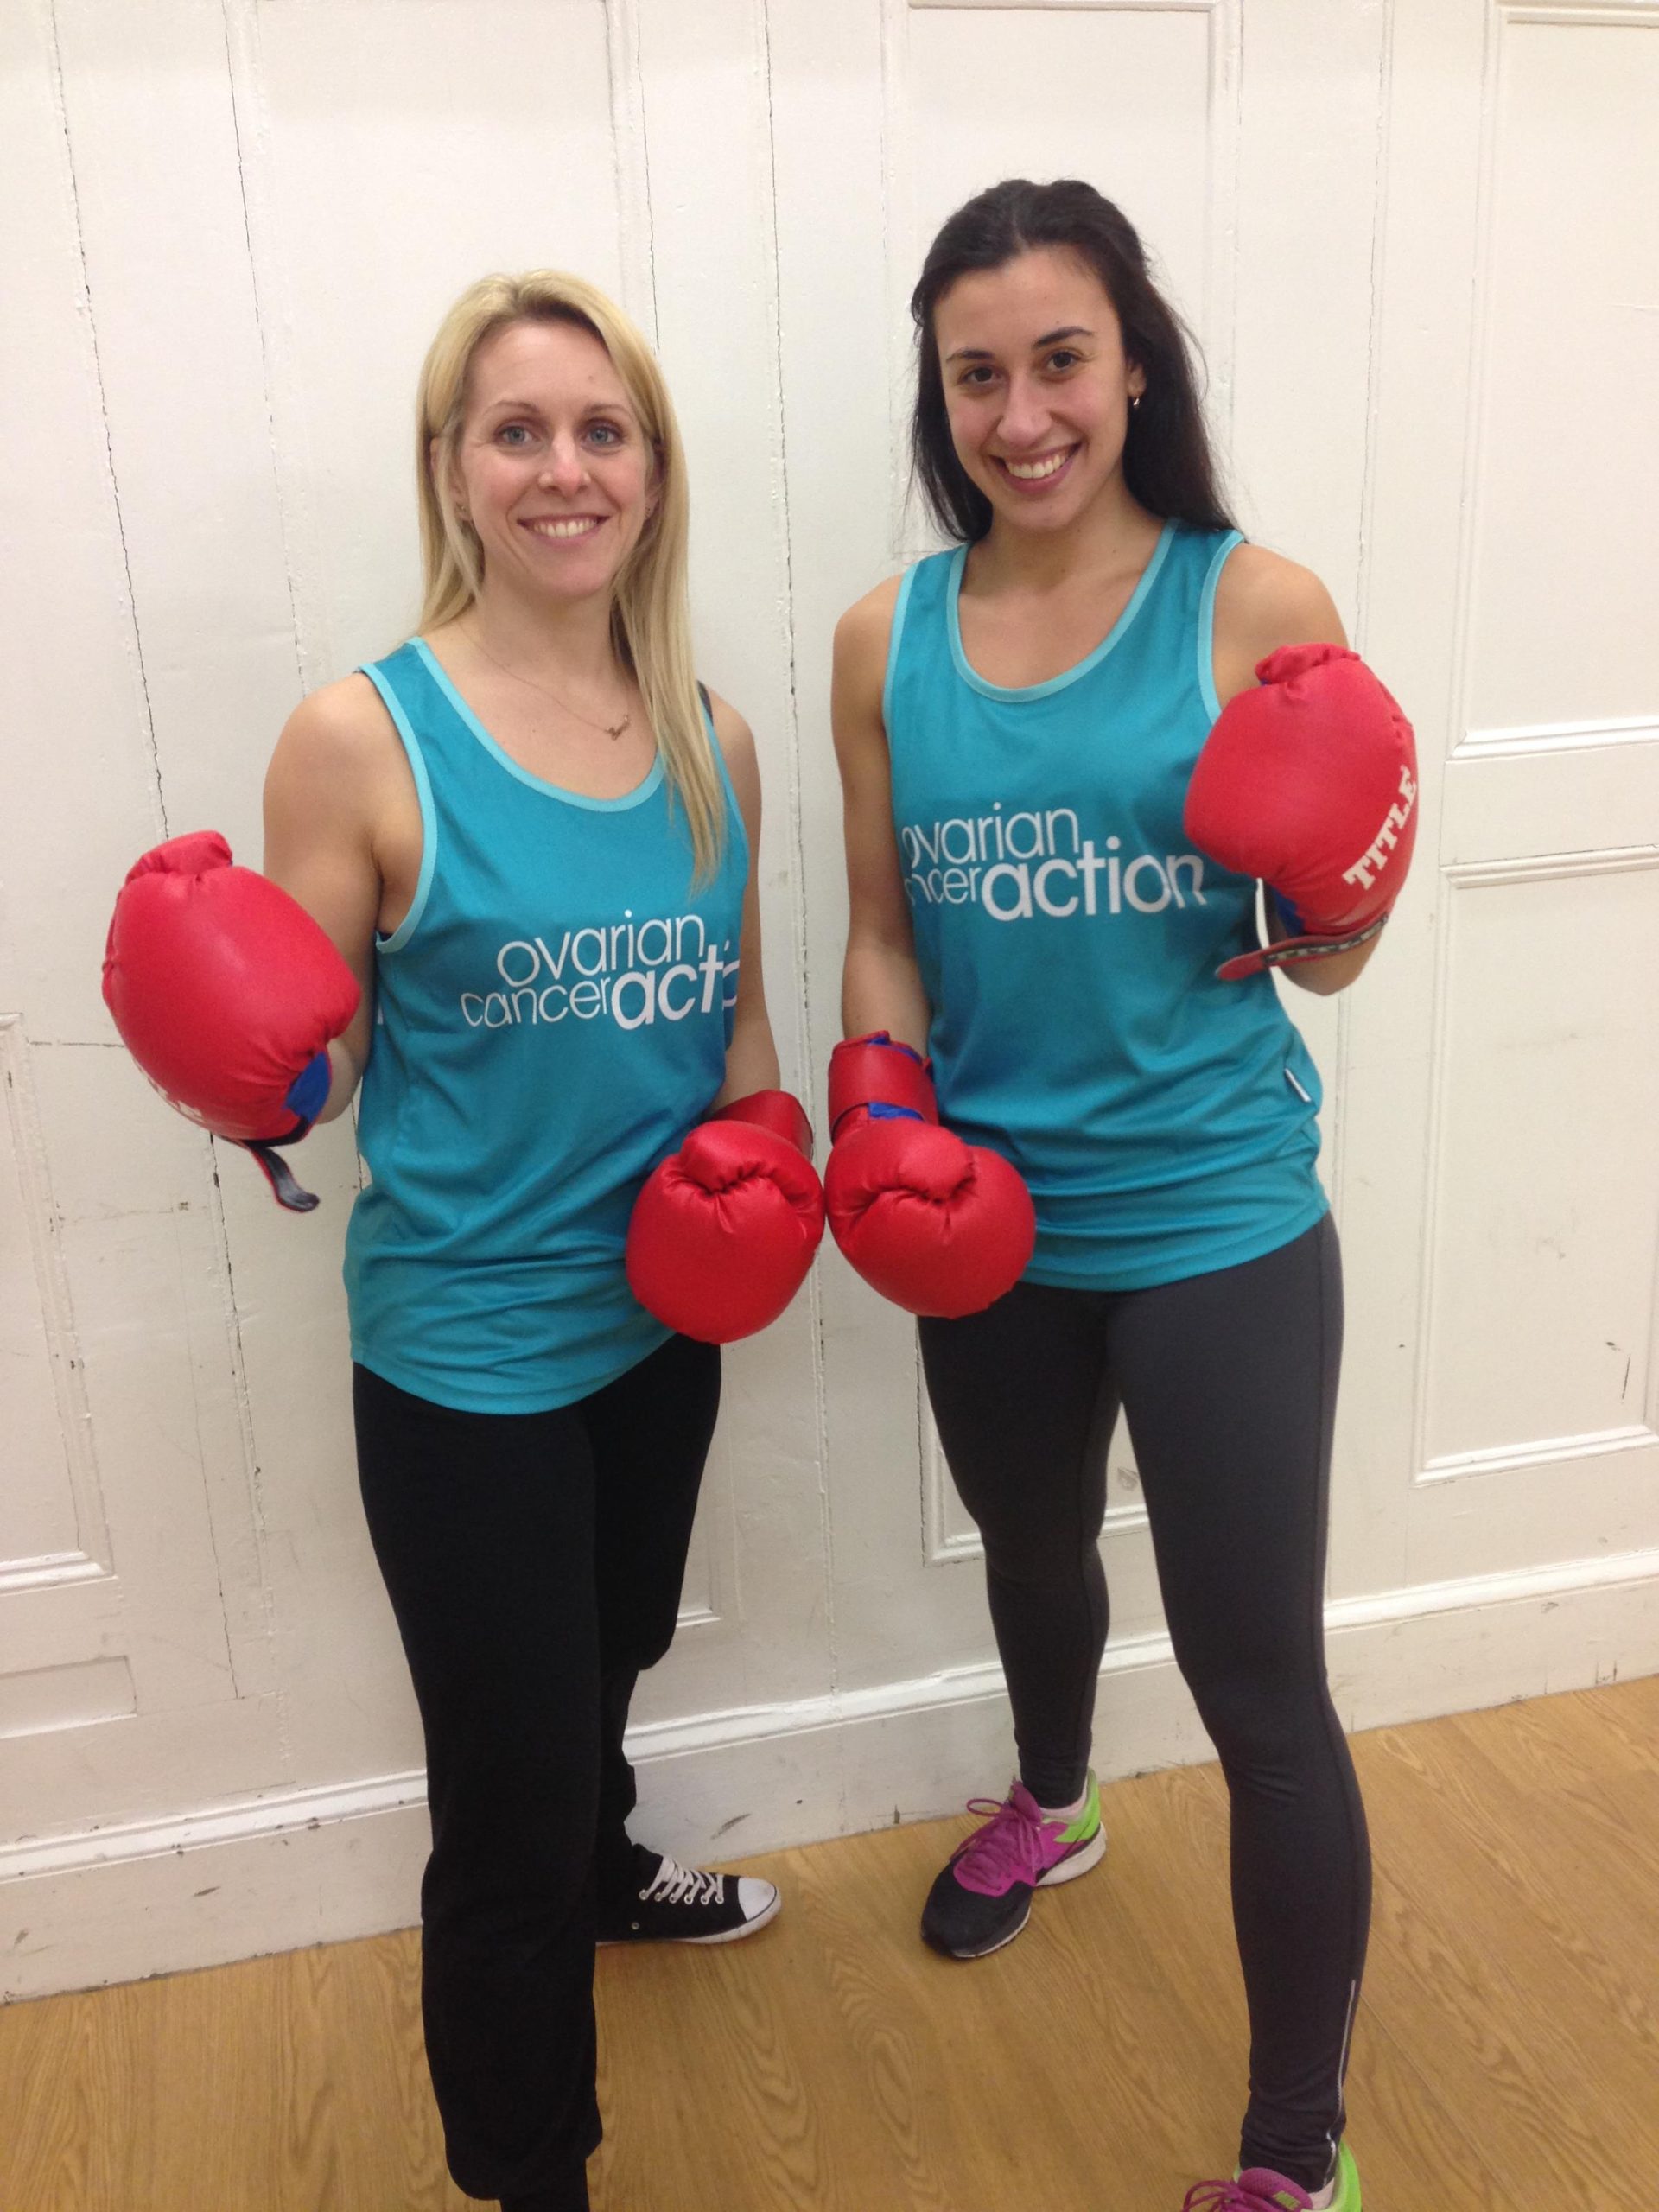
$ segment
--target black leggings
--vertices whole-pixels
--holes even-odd
[[[1109,1601],[1097,1542],[1104,1512],[1107,1449],[1121,1402],[1131,1429],[1174,1655],[1219,1754],[1231,1797],[1233,1909],[1251,2021],[1250,2092],[1241,2163],[1270,2166],[1313,2191],[1327,2181],[1343,2123],[1342,2080],[1369,1929],[1370,1867],[1363,1812],[1348,1750],[1325,1684],[1322,1609],[1330,1455],[1342,1328],[1341,1264],[1329,1217],[1289,1245],[1250,1262],[1140,1292],[1096,1293],[1021,1285],[981,1315],[919,1324],[928,1392],[955,1483],[984,1538],[991,1617],[1010,1692],[1022,1780],[1041,1804],[1069,1804],[1084,1787]]]
[[[626,1879],[634,1780],[621,1744],[636,1675],[664,1656],[673,1635],[699,1483],[719,1404],[717,1350],[675,1337],[620,1379],[572,1406],[534,1415],[471,1414],[426,1402],[359,1367],[353,1371],[359,1470],[369,1530],[404,1646],[424,1728],[433,1847],[423,1883],[423,2012],[428,2057],[454,2179],[470,2196],[525,2197],[550,2212],[582,2212],[585,2161],[600,2141],[592,1989],[597,1887]]]

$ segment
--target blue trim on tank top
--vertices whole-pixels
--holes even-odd
[[[410,640],[436,685],[469,732],[499,765],[523,785],[558,802],[590,811],[622,811],[640,804],[653,794],[664,779],[664,766],[660,751],[655,755],[650,772],[632,791],[613,799],[591,797],[557,785],[523,767],[500,746],[471,709],[423,637]]]
[[[944,588],[946,625],[952,659],[957,674],[970,688],[986,696],[1007,702],[1034,701],[1053,695],[1087,676],[1109,654],[1131,626],[1164,563],[1179,526],[1173,518],[1165,522],[1156,545],[1126,606],[1100,643],[1081,661],[1051,678],[1033,685],[1013,687],[996,685],[977,673],[967,658],[961,638],[958,602],[968,546],[959,546],[951,556]]]
[[[389,934],[375,933],[375,950],[382,954],[401,951],[411,938],[423,912],[435,871],[437,848],[436,818],[424,753],[397,696],[378,667],[365,664],[361,671],[372,683],[391,715],[408,758],[416,788],[423,831],[423,854],[416,887],[410,908],[396,930]]]
[[[887,664],[884,677],[881,706],[884,729],[890,731],[892,727],[892,694],[899,648],[912,587],[920,563],[913,563],[902,573],[891,623]]]
[[[1242,531],[1231,531],[1217,547],[1205,576],[1200,600],[1198,630],[1198,671],[1201,694],[1212,721],[1220,715],[1221,707],[1214,679],[1214,608],[1222,569],[1232,550],[1243,541]]]

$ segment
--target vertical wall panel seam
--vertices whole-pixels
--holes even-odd
[[[156,730],[111,424],[103,362],[93,304],[72,131],[69,123],[56,0],[48,0],[47,18],[54,111],[62,137],[73,222],[82,308],[86,319],[99,400],[111,503],[121,553],[130,639],[143,703],[145,748],[162,835],[169,832]]]
[[[600,0],[605,20],[607,67],[610,99],[613,192],[617,208],[619,245],[626,303],[655,352],[659,340],[648,125],[643,86],[638,0]],[[630,164],[626,150],[637,142],[637,162]]]
[[[287,502],[283,495],[270,353],[249,203],[241,114],[229,16],[231,0],[221,0],[220,13],[224,40],[228,103],[236,156],[238,186],[248,264],[250,289],[261,364],[263,396],[283,559],[284,582],[289,599],[296,680],[304,689],[304,661],[300,608],[295,575]]]
[[[1470,328],[1467,350],[1464,455],[1459,512],[1459,535],[1451,674],[1450,735],[1459,745],[1469,721],[1469,661],[1473,607],[1478,585],[1479,550],[1478,529],[1491,313],[1492,263],[1497,224],[1496,203],[1507,27],[1506,13],[1500,7],[1490,13],[1485,24],[1479,115],[1480,140],[1474,231]]]
[[[776,474],[780,502],[785,630],[787,641],[787,715],[785,733],[791,867],[791,950],[801,982],[802,1014],[796,1031],[803,1057],[802,1085],[810,1092],[814,986],[806,910],[806,876],[791,512],[790,493],[787,391],[784,355],[781,254],[770,0],[754,0],[766,132],[768,188],[768,308],[773,323],[776,410]],[[840,1662],[836,1629],[834,1525],[829,1477],[829,1434],[824,1325],[819,1271],[815,1267],[808,1281],[815,1448],[817,1464],[823,1596],[830,1688],[840,1687]]]
[[[1392,152],[1392,104],[1396,0],[1382,0],[1381,34],[1377,60],[1376,126],[1373,165],[1370,288],[1366,352],[1365,433],[1356,553],[1355,646],[1364,652],[1368,626],[1370,551],[1372,547],[1381,410],[1381,347],[1389,168]],[[1338,1109],[1332,1151],[1331,1181],[1340,1219],[1340,1195],[1346,1175],[1349,1084],[1352,1055],[1353,1006],[1345,992],[1338,1005],[1337,1089]]]
[[[1467,703],[1465,677],[1473,556],[1473,513],[1478,496],[1480,405],[1484,378],[1488,270],[1499,54],[1503,26],[1496,10],[1485,21],[1479,98],[1480,149],[1478,161],[1469,311],[1464,354],[1465,379],[1462,464],[1456,515],[1458,535],[1450,657],[1444,696],[1446,735],[1459,740]],[[1445,876],[1443,810],[1434,850],[1435,911],[1431,949],[1430,1057],[1423,1214],[1418,1268],[1419,1317],[1412,1389],[1410,1487],[1415,1491],[1428,1459],[1430,1376],[1437,1278],[1438,1234],[1443,1203],[1443,1139],[1452,974],[1453,888]],[[1403,1567],[1411,1575],[1414,1516],[1408,1515]],[[1444,792],[1444,773],[1437,775],[1437,792]]]
[[[251,1533],[259,1576],[258,1602],[264,1643],[274,1662],[277,1632],[270,1563],[264,1478],[250,1393],[235,1265],[219,1173],[220,1146],[230,1140],[212,1140],[215,1254],[224,1271],[226,1345]],[[304,688],[304,658],[289,513],[279,460],[270,357],[248,196],[244,137],[230,16],[231,0],[220,0],[226,92],[236,154],[238,186],[262,372],[263,391],[289,607],[296,680]],[[238,1675],[236,1643],[224,1594],[224,1577],[210,1510],[207,1522],[220,1590],[232,1678],[238,1698],[248,1695]],[[278,1751],[283,1777],[294,1773],[290,1712],[285,1694],[276,1696]]]
[[[1240,174],[1243,149],[1244,83],[1244,24],[1242,7],[1233,0],[1221,0],[1209,9],[1207,18],[1209,112],[1206,118],[1206,207],[1212,219],[1219,202],[1225,206],[1227,254],[1218,252],[1214,219],[1206,222],[1207,239],[1204,281],[1205,319],[1217,331],[1222,364],[1221,391],[1228,455],[1233,451],[1237,381],[1237,275],[1241,252],[1242,200]],[[1219,267],[1224,268],[1224,298],[1217,298]]]

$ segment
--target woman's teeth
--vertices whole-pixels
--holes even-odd
[[[1020,480],[1038,480],[1053,474],[1070,459],[1076,448],[1071,448],[1034,462],[1020,463],[1005,460],[1003,465],[1009,474]]]
[[[531,522],[527,526],[536,534],[559,539],[567,539],[586,535],[599,526],[597,518],[577,518],[567,520],[558,519],[540,519]]]

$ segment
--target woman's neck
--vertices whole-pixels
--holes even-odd
[[[612,603],[607,595],[562,603],[530,602],[505,591],[491,589],[487,578],[478,597],[454,625],[499,664],[527,677],[562,677],[571,685],[598,687],[614,680],[618,664],[612,630]]]
[[[990,532],[970,549],[968,575],[975,592],[1043,594],[1143,566],[1160,535],[1163,523],[1137,503],[1120,480],[1107,488],[1066,530],[1055,531],[1025,531],[994,517]]]

